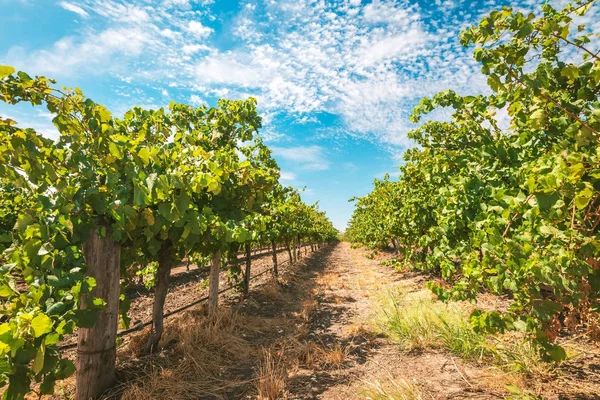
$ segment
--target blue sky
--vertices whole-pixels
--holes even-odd
[[[282,171],[282,183],[306,189],[302,197],[308,202],[319,201],[338,229],[344,229],[353,208],[347,199],[369,193],[373,179],[388,173],[395,175],[403,151],[412,145],[405,133],[412,128],[407,116],[422,97],[450,87],[463,94],[485,92],[486,85],[470,52],[459,45],[457,35],[461,28],[477,21],[489,11],[511,3],[507,0],[468,1],[464,0],[342,0],[338,1],[290,0],[220,0],[0,0],[0,64],[12,65],[29,73],[56,78],[60,85],[80,87],[88,96],[120,115],[135,105],[156,108],[166,106],[172,101],[213,105],[219,97],[234,98],[257,97],[264,126],[261,133],[273,151]],[[55,134],[48,114],[28,106],[17,107],[0,104],[0,113],[50,136]],[[512,3],[526,10],[538,8],[542,1],[526,0]],[[589,21],[600,20],[597,9],[587,17]]]

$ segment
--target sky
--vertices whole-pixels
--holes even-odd
[[[386,175],[397,176],[403,152],[414,145],[406,136],[416,126],[409,122],[410,113],[422,97],[450,88],[462,94],[486,93],[488,88],[470,49],[461,47],[457,33],[494,9],[510,4],[524,10],[538,10],[542,0],[421,0],[281,0],[0,0],[0,65],[11,65],[32,75],[42,75],[56,79],[60,86],[80,87],[86,95],[119,115],[136,105],[149,108],[167,107],[171,101],[214,106],[219,98],[241,99],[256,96],[264,125],[260,132],[281,167],[281,183],[305,189],[301,196],[309,203],[317,201],[339,230],[344,230],[354,208],[348,199],[369,193],[374,179]],[[28,105],[8,106],[0,102],[0,114],[51,137],[56,135],[49,113]],[[600,21],[597,5],[587,19]]]

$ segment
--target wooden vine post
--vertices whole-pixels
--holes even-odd
[[[211,261],[209,280],[209,288],[208,311],[208,315],[214,315],[218,308],[219,277],[221,260],[221,250],[217,250],[213,255]]]
[[[80,328],[78,332],[77,361],[76,390],[75,400],[85,400],[97,398],[113,385],[115,378],[116,338],[119,314],[120,278],[120,244],[114,241],[110,233],[104,238],[100,237],[97,230],[92,229],[88,239],[82,248],[87,266],[87,274],[96,279],[96,287],[88,294],[82,294],[80,300],[81,309],[88,309],[88,302],[97,296],[106,302],[105,309],[100,312],[93,328]]]

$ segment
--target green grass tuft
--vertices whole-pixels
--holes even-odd
[[[535,348],[522,337],[513,336],[509,338],[489,337],[483,334],[474,332],[469,325],[465,310],[455,303],[448,304],[431,300],[429,292],[420,292],[408,294],[399,289],[396,293],[389,293],[385,299],[379,324],[380,331],[398,343],[404,351],[429,348],[443,349],[464,359],[479,361],[492,362],[506,371],[527,373],[540,372],[543,368]]]

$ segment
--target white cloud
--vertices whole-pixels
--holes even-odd
[[[195,66],[195,78],[199,83],[222,84],[234,85],[244,87],[259,87],[266,77],[267,71],[261,69],[255,65],[245,63],[241,60],[235,60],[239,57],[232,53],[227,53],[213,55],[206,58]]]
[[[285,184],[289,184],[297,182],[296,181],[296,174],[295,174],[291,172],[283,171],[281,171],[280,174],[280,181]]]
[[[197,53],[203,50],[210,50],[209,46],[198,44],[187,44],[189,45],[184,45],[182,48],[182,52],[186,54],[192,54]]]
[[[193,94],[190,96],[190,100],[191,104],[198,106],[200,106],[206,103],[201,97],[195,94]]]
[[[9,53],[9,58],[13,58],[14,63],[21,66],[25,66],[36,73],[42,73],[61,76],[67,71],[83,73],[90,73],[110,71],[117,72],[121,70],[126,73],[126,61],[120,62],[121,57],[131,58],[140,56],[146,47],[158,43],[146,31],[135,28],[110,28],[97,34],[81,38],[71,36],[65,37],[55,43],[52,48],[27,54],[18,48],[13,48]]]
[[[307,170],[325,170],[329,169],[330,165],[329,161],[326,160],[324,148],[314,145],[312,146],[307,146],[289,147],[287,148],[275,146],[270,146],[273,153],[276,158],[280,157],[288,161],[295,162],[301,168]]]
[[[189,0],[165,0],[164,2],[165,6],[169,7],[173,7],[190,8],[190,5]]]
[[[195,35],[200,38],[203,38],[209,36],[213,31],[214,30],[210,28],[205,26],[200,22],[198,21],[189,21],[187,28],[187,31]]]
[[[97,15],[105,18],[114,23],[114,22],[134,24],[149,24],[153,19],[143,5],[144,4],[132,4],[133,2],[121,2],[114,0],[87,0],[91,3],[90,6]]]
[[[79,6],[75,4],[64,1],[59,2],[59,6],[66,10],[70,11],[79,15],[84,18],[89,16],[89,15],[84,9]]]
[[[401,2],[393,2],[376,0],[364,6],[362,12],[363,17],[366,22],[374,24],[405,24],[411,20],[415,20],[419,18],[419,15],[414,6],[411,7]]]
[[[260,130],[260,135],[264,140],[265,142],[270,143],[275,143],[280,142],[284,139],[289,138],[285,135],[280,132],[273,129],[273,127],[269,123],[270,119],[268,114],[262,116],[263,124],[263,129]]]

